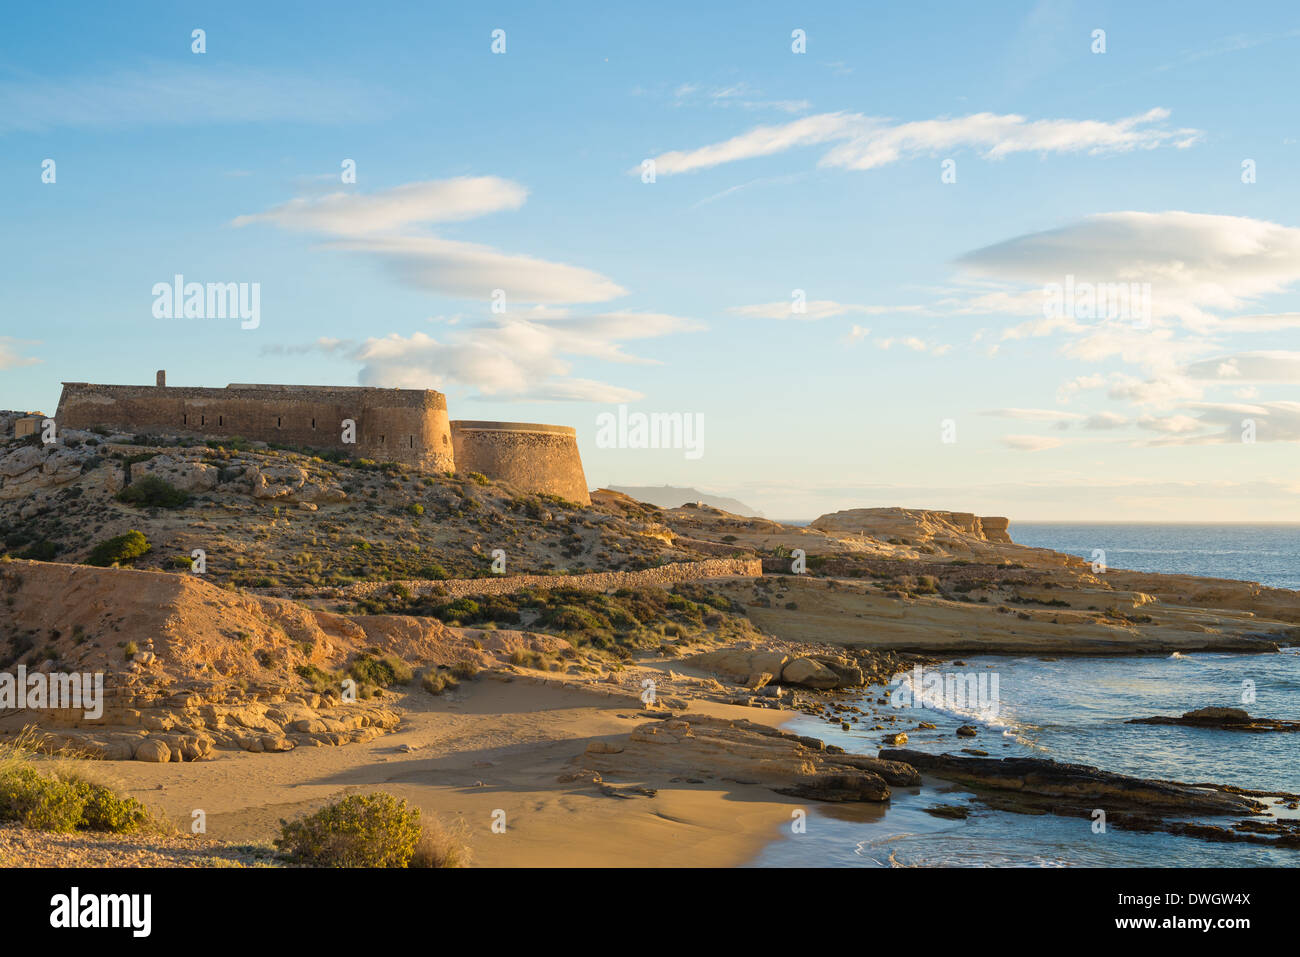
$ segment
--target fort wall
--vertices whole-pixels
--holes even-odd
[[[591,500],[577,445],[576,431],[571,427],[527,423],[472,421],[459,420],[451,422],[451,432],[457,471],[478,472],[488,477],[506,482],[521,490],[555,495],[572,502],[589,505]]]
[[[431,471],[452,471],[455,466],[445,396],[435,391],[370,388],[234,384],[221,388],[104,385],[85,383],[65,383],[55,418],[60,428],[106,427],[128,431],[246,439],[344,452],[353,456],[396,462]],[[350,419],[355,423],[355,444],[343,442],[343,422]]]
[[[159,370],[155,386],[113,385],[66,381],[55,417],[59,428],[108,428],[125,432],[191,436],[202,439],[236,437],[301,448],[339,451],[354,457],[396,462],[426,471],[477,472],[526,492],[550,494],[587,506],[591,502],[573,428],[563,426],[508,422],[449,421],[444,394],[430,390],[230,383],[226,388],[167,387],[165,372]],[[354,442],[345,441],[344,421],[355,424]]]

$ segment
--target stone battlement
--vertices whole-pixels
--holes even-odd
[[[108,428],[124,432],[246,439],[313,449],[340,451],[354,457],[396,462],[428,471],[474,471],[526,491],[553,494],[584,504],[591,503],[572,427],[525,423],[449,422],[445,395],[437,391],[356,386],[324,386],[234,383],[222,388],[169,386],[161,370],[155,386],[65,382],[55,418],[59,428]]]

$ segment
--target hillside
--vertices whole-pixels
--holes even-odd
[[[325,459],[305,452],[240,443],[183,445],[168,437],[108,436],[66,429],[59,444],[46,447],[33,438],[0,445],[0,554],[41,560],[85,562],[98,544],[136,529],[146,537],[150,551],[134,560],[134,567],[188,571],[194,549],[205,552],[207,580],[237,586],[286,589],[335,586],[357,581],[477,576],[490,574],[494,549],[504,550],[507,572],[554,573],[633,569],[702,557],[676,544],[654,508],[622,497],[585,507],[554,497],[527,494],[477,475],[427,474],[390,463]],[[124,493],[141,493],[137,502],[121,500]]]

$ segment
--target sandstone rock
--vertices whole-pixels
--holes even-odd
[[[835,801],[887,801],[890,791],[885,773],[906,784],[920,780],[914,769],[893,762],[832,752],[818,739],[806,738],[748,721],[699,716],[676,716],[665,720],[648,722],[632,730],[625,747],[614,753],[593,753],[589,748],[583,766],[602,772],[627,775],[666,774],[701,782],[707,776],[740,783],[759,783],[778,792],[808,799]]]
[[[145,738],[136,748],[134,754],[135,760],[156,763],[168,763],[171,758],[170,748],[161,740],[154,738]]]
[[[219,482],[220,469],[215,466],[196,461],[180,459],[164,454],[132,466],[132,480],[148,476],[156,476],[182,491],[193,493],[199,493],[214,490]]]
[[[763,650],[722,649],[690,657],[687,661],[703,670],[710,671],[736,681],[744,681],[754,674],[767,673],[780,676],[789,657],[782,653]]]
[[[882,739],[883,743],[888,745],[899,746],[906,743],[909,737],[904,731],[885,735]]]
[[[974,737],[978,735],[978,730],[976,727],[969,725],[962,725],[956,729],[956,735],[960,737]]]
[[[834,672],[823,664],[808,658],[797,658],[784,666],[781,675],[781,680],[786,683],[799,684],[816,689],[830,689],[838,686],[839,678]]]

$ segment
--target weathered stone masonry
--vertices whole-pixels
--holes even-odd
[[[454,421],[451,425],[453,446],[457,467],[463,471],[473,471],[531,490],[553,494],[585,505],[590,503],[588,488],[577,447],[575,430],[570,427],[508,422]]]
[[[127,432],[235,438],[342,452],[355,457],[396,462],[427,471],[476,471],[525,491],[555,494],[586,505],[590,502],[573,428],[523,423],[461,423],[458,441],[448,416],[445,396],[437,391],[359,387],[234,384],[221,388],[167,387],[164,372],[159,372],[156,387],[65,382],[55,419],[60,428],[109,428]],[[344,443],[344,421],[355,422],[355,443]]]
[[[621,572],[604,572],[570,575],[542,575],[532,574],[449,580],[415,580],[380,582],[360,582],[345,586],[340,591],[345,597],[358,599],[388,592],[396,585],[405,586],[412,594],[425,595],[436,592],[452,599],[483,594],[508,594],[528,588],[544,589],[567,588],[608,592],[623,588],[650,586],[669,586],[676,583],[721,578],[746,577],[758,578],[763,574],[761,560],[736,558],[673,563],[642,570]]]

